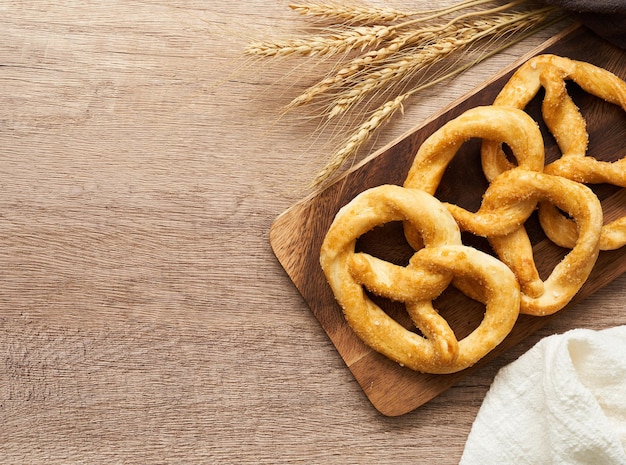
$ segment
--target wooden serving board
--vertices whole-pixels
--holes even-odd
[[[577,27],[549,41],[508,69],[499,74],[472,93],[351,171],[339,181],[322,192],[295,205],[277,218],[271,228],[270,240],[274,253],[305,300],[373,405],[384,415],[397,416],[417,408],[448,388],[477,366],[452,375],[433,375],[417,373],[402,367],[368,348],[355,335],[347,324],[319,266],[319,252],[322,241],[337,211],[362,191],[381,184],[402,185],[417,149],[426,138],[448,121],[473,107],[490,104],[516,67],[534,54],[549,53],[589,62],[609,70],[626,80],[626,53],[606,43],[582,27]],[[626,154],[626,113],[619,108],[586,94],[574,84],[568,89],[586,119],[590,136],[589,154],[601,160],[616,160]],[[466,208],[476,210],[487,185],[482,173],[479,160],[479,141],[470,141],[463,146],[447,170],[436,196],[442,200],[458,204]],[[434,303],[461,339],[482,320],[483,307],[450,288]],[[405,262],[413,252],[406,244],[399,224],[390,223],[367,234],[358,241],[357,247],[389,261]],[[579,301],[613,280],[626,270],[625,248],[616,251],[602,252],[592,274],[572,303]],[[545,238],[534,216],[527,223],[540,273],[545,278],[566,252]],[[512,332],[502,344],[476,366],[482,365],[521,341],[555,317],[565,317],[565,309],[548,318],[520,316]],[[592,186],[602,201],[606,220],[626,214],[626,190],[604,185]],[[546,145],[546,162],[554,160],[559,154],[556,144],[543,125],[540,113],[541,94],[526,109],[541,125]],[[408,324],[403,308],[393,303],[382,301],[378,304],[401,323]],[[488,246],[483,239],[464,236],[464,243],[489,252]]]

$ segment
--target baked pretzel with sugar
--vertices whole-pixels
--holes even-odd
[[[487,238],[500,259],[511,268],[519,281],[522,292],[520,313],[535,315],[549,315],[563,308],[578,291],[589,275],[598,256],[600,235],[603,219],[600,201],[590,189],[582,184],[561,177],[542,173],[538,166],[543,164],[543,143],[537,124],[522,110],[496,106],[473,108],[447,123],[429,137],[419,149],[404,184],[405,188],[420,189],[434,195],[445,169],[463,143],[471,138],[478,137],[509,146],[518,162],[518,167],[508,169],[493,179],[483,197],[481,206],[477,212],[470,212],[456,205],[445,204],[462,230]],[[548,202],[569,213],[577,225],[578,235],[573,248],[553,270],[545,281],[541,280],[534,261],[532,247],[524,226],[539,202]],[[415,234],[410,223],[405,228],[407,239],[416,247]]]
[[[494,105],[524,109],[543,87],[545,91],[542,103],[542,116],[550,132],[554,136],[562,156],[542,169],[545,173],[560,176],[582,183],[592,184],[603,183],[626,187],[626,157],[613,162],[604,162],[587,155],[588,137],[585,120],[566,89],[566,81],[573,81],[586,92],[618,106],[626,111],[626,82],[609,71],[587,63],[553,55],[540,55],[527,61],[515,72],[494,101]],[[563,216],[553,204],[542,204],[540,208],[540,222],[547,236],[560,246],[571,248],[576,242],[577,232],[575,223]],[[486,141],[482,148],[483,169],[488,180],[492,180],[499,174],[515,165],[507,159],[498,141]],[[603,228],[600,243],[600,250],[611,250],[619,248],[626,244],[626,217],[622,217],[606,224]]]
[[[399,186],[384,185],[362,192],[338,212],[322,244],[320,256],[321,266],[349,324],[360,339],[373,349],[402,365],[417,371],[431,373],[453,373],[472,366],[494,348],[509,334],[519,314],[520,300],[519,286],[515,277],[508,267],[492,256],[461,244],[460,232],[458,226],[446,208],[434,197],[421,190],[403,188]],[[404,221],[410,224],[421,237],[422,248],[413,255],[407,266],[399,266],[364,253],[355,253],[355,246],[358,238],[375,227],[391,221]],[[483,291],[472,294],[487,307],[481,324],[459,342],[447,322],[433,306],[432,301],[448,287],[454,278],[472,287],[479,286]],[[424,336],[405,328],[389,316],[367,296],[366,290],[374,294],[404,303],[413,322]]]

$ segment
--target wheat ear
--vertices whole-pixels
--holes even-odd
[[[338,86],[345,80],[360,71],[396,53],[403,47],[407,45],[414,45],[419,42],[435,38],[439,28],[430,28],[417,31],[410,31],[397,36],[388,42],[384,47],[369,51],[363,55],[355,58],[343,66],[333,75],[327,77],[310,87],[286,105],[283,111],[286,112],[298,107],[309,103],[332,88]]]
[[[326,19],[338,20],[342,22],[351,23],[372,23],[391,22],[408,17],[412,16],[413,12],[404,12],[393,8],[383,7],[377,7],[362,5],[349,5],[332,2],[319,3],[313,2],[303,4],[290,4],[289,7],[296,12],[302,15]]]
[[[302,15],[314,17],[326,20],[335,20],[345,24],[366,24],[389,23],[416,16],[416,21],[425,21],[446,15],[457,11],[491,2],[494,0],[463,0],[453,5],[434,9],[415,11],[402,11],[387,7],[376,7],[368,5],[352,5],[335,2],[313,2],[288,5],[291,9]]]
[[[336,54],[358,49],[362,51],[369,47],[376,47],[390,35],[393,30],[387,26],[380,25],[357,27],[323,36],[318,36],[307,38],[297,38],[282,40],[258,42],[252,43],[246,48],[245,53],[251,55],[256,55],[268,57],[284,57],[292,55],[311,56],[323,56],[328,57]]]
[[[410,46],[417,47],[421,44],[425,45],[436,37],[446,37],[451,33],[455,33],[469,25],[468,20],[474,16],[478,16],[495,13],[508,8],[524,0],[516,0],[508,4],[485,11],[475,11],[462,14],[444,23],[400,33],[396,36],[386,41],[383,47],[369,51],[360,56],[354,58],[333,75],[327,77],[307,89],[284,107],[283,114],[297,107],[310,103],[313,99],[329,90],[342,84],[346,79],[367,67],[371,68],[384,59],[400,51],[403,47]],[[413,25],[413,20],[392,26],[394,31],[409,25]]]
[[[418,48],[414,51],[400,54],[399,58],[377,67],[370,72],[355,75],[351,83],[347,85],[348,90],[337,97],[326,114],[331,118],[343,113],[373,92],[410,78],[418,71],[423,70],[440,62],[455,53],[465,49],[472,44],[489,37],[521,27],[528,27],[544,19],[553,9],[548,7],[528,13],[508,14],[500,14],[488,20],[473,21],[455,31],[453,36],[446,36],[425,47]]]
[[[313,186],[317,186],[321,185],[329,179],[345,162],[349,158],[355,154],[363,145],[367,143],[377,128],[385,123],[399,110],[403,111],[403,102],[411,95],[407,93],[396,97],[392,100],[385,103],[372,113],[370,117],[356,129],[341,148],[333,154],[329,161],[317,175],[313,181]]]
[[[415,94],[440,83],[467,70],[468,69],[531,35],[535,30],[531,28],[526,31],[495,48],[480,55],[475,59],[453,69],[447,73],[413,88],[392,100],[385,103],[376,110],[369,119],[355,130],[341,147],[333,153],[326,164],[318,173],[312,183],[312,188],[319,188],[326,184],[349,158],[353,157],[383,124],[391,118],[399,108],[403,111],[403,103]],[[544,24],[543,27],[547,27],[560,20],[557,18]]]
[[[374,48],[392,36],[400,29],[431,20],[461,9],[482,4],[493,0],[464,0],[457,4],[447,8],[418,13],[402,13],[392,9],[352,6],[342,6],[334,3],[302,5],[290,5],[297,11],[305,11],[309,14],[313,14],[330,18],[334,11],[335,18],[358,17],[368,17],[370,20],[384,22],[381,18],[386,18],[395,15],[399,18],[404,18],[418,14],[426,15],[393,25],[376,24],[369,26],[357,26],[324,35],[304,38],[293,38],[281,40],[253,42],[245,49],[245,54],[269,57],[284,57],[293,55],[312,56],[330,56],[340,53],[358,49],[362,51],[369,47]],[[498,9],[506,8],[527,0],[516,0]],[[488,14],[492,10],[482,13]]]

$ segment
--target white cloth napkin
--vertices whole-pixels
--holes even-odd
[[[499,371],[481,406],[468,437],[460,465],[549,464],[582,464],[587,465],[626,464],[626,325],[600,331],[577,329],[544,338],[525,354]]]

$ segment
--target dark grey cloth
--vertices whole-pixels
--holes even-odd
[[[621,48],[626,49],[626,0],[545,0],[546,3],[560,7],[571,12],[576,15],[578,19],[597,34]]]
[[[622,14],[626,14],[626,0],[544,0],[549,4],[555,5],[568,10],[580,13],[585,12],[608,14],[617,13]]]

